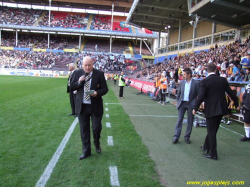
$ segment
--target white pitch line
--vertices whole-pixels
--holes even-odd
[[[239,135],[243,136],[245,136],[237,132],[227,128],[221,125],[219,126],[227,130]],[[202,119],[206,119],[207,118],[197,115],[195,116]]]
[[[128,116],[135,117],[164,117],[168,118],[169,116],[169,118],[173,117],[174,118],[179,116],[174,116],[160,115],[130,115]]]
[[[57,163],[68,141],[78,121],[78,118],[76,118],[67,132],[65,136],[57,149],[49,163],[37,183],[35,187],[44,187],[49,179],[51,174],[52,174],[53,170]]]
[[[227,128],[221,125],[219,126],[234,133],[239,135],[243,136],[245,136],[237,132]]]
[[[111,123],[110,122],[106,122],[106,126],[107,128],[111,128]]]
[[[113,137],[112,136],[108,136],[108,140],[107,141],[109,146],[113,146]]]
[[[109,111],[109,109],[107,108],[105,108],[105,111]]]
[[[106,114],[106,118],[109,118],[109,114]]]
[[[120,184],[118,178],[118,171],[116,166],[111,167],[110,165],[109,169],[110,173],[110,178],[111,186],[120,186]]]

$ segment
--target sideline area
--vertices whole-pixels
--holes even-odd
[[[136,131],[140,136],[143,142],[148,148],[150,156],[154,161],[156,165],[156,169],[161,178],[161,182],[164,186],[175,187],[180,187],[191,186],[190,182],[197,182],[197,184],[192,186],[200,186],[199,181],[205,183],[210,181],[211,186],[213,186],[211,182],[219,181],[227,183],[227,186],[234,186],[233,181],[244,181],[244,185],[238,185],[241,186],[250,186],[249,173],[250,166],[249,165],[249,142],[242,142],[238,141],[244,134],[243,124],[234,121],[231,125],[222,124],[222,126],[219,130],[217,136],[218,157],[217,161],[206,159],[202,156],[203,152],[199,149],[203,143],[206,133],[206,127],[199,127],[193,128],[190,140],[192,144],[186,144],[183,135],[186,126],[184,124],[182,134],[177,144],[172,144],[175,124],[177,117],[177,109],[171,104],[167,104],[163,106],[154,101],[150,100],[150,97],[143,94],[136,95],[139,91],[131,87],[124,87],[124,98],[119,98],[119,100],[125,111],[130,117]],[[113,81],[108,81],[111,89],[112,89],[118,98],[119,88],[118,84],[114,86]]]

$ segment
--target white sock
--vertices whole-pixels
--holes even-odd
[[[250,127],[244,127],[245,129],[247,139],[248,138],[250,138]]]

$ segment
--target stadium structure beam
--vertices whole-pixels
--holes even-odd
[[[112,6],[113,2],[114,1],[106,0],[90,0],[92,1],[86,0],[52,0],[55,1],[61,2],[74,3],[88,4],[92,3],[90,4],[101,5]],[[114,4],[117,6],[122,7],[129,7],[127,8],[131,7],[132,3],[132,1],[122,2],[123,1],[118,1]]]
[[[240,5],[226,1],[225,3],[225,1],[215,0],[211,0],[212,3],[223,6],[224,7],[226,7],[236,9],[243,11],[248,12],[250,11],[250,8],[245,6]]]
[[[153,15],[152,14],[148,15],[149,14],[136,13],[136,15],[145,16],[159,18],[161,18],[165,20],[171,20],[172,22],[173,19],[178,21],[181,20],[187,22],[191,21],[189,20],[183,19],[171,18],[163,16]]]
[[[164,25],[162,23],[150,22],[143,21],[134,19],[133,21],[136,22],[138,22],[138,25],[142,24],[141,25],[145,23],[145,24],[156,25],[163,25],[165,27],[165,25],[171,25],[171,27],[176,27],[177,29],[179,25],[175,24],[175,26],[172,22],[168,24],[167,21]],[[144,27],[147,28],[148,30],[148,27]]]
[[[170,10],[170,11],[183,12],[183,10],[176,8],[171,8],[164,6],[157,6],[150,4],[141,4],[138,6],[147,7],[154,7],[155,9]]]
[[[240,27],[240,26],[233,24],[226,23],[221,21],[219,21],[215,19],[209,19],[209,18],[198,15],[202,20],[206,20],[206,21],[218,23],[229,27],[239,29]]]

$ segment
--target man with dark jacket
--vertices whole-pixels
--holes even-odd
[[[216,135],[220,125],[220,122],[223,116],[224,115],[228,114],[228,110],[226,98],[224,93],[226,92],[234,102],[236,109],[238,106],[238,98],[231,89],[227,81],[224,77],[220,77],[215,74],[217,68],[215,64],[211,63],[207,66],[208,73],[208,77],[200,81],[199,89],[199,93],[194,107],[193,114],[195,115],[200,105],[204,100],[205,104],[205,114],[207,129],[207,135],[203,146],[201,146],[201,149],[210,154],[204,154],[204,157],[207,158],[217,160],[218,157],[217,152],[217,148]]]
[[[72,83],[72,81],[75,75],[74,76],[75,69],[75,65],[74,63],[70,63],[68,67],[70,72],[68,79],[67,89],[67,93],[69,93],[70,102],[71,108],[72,113],[68,115],[71,116],[73,115],[74,116],[76,115],[75,108],[75,99],[76,97],[74,91],[76,90],[72,90],[70,87],[70,86]]]
[[[76,99],[76,110],[78,117],[80,126],[80,130],[83,148],[83,154],[78,158],[81,160],[91,156],[90,128],[90,118],[92,123],[92,128],[95,148],[97,153],[101,153],[100,140],[100,136],[102,128],[102,122],[101,124],[103,113],[103,102],[102,97],[108,92],[108,88],[105,79],[104,72],[97,70],[93,68],[93,62],[91,57],[88,56],[83,59],[82,69],[75,72],[75,77],[71,86],[72,90],[77,90]]]

